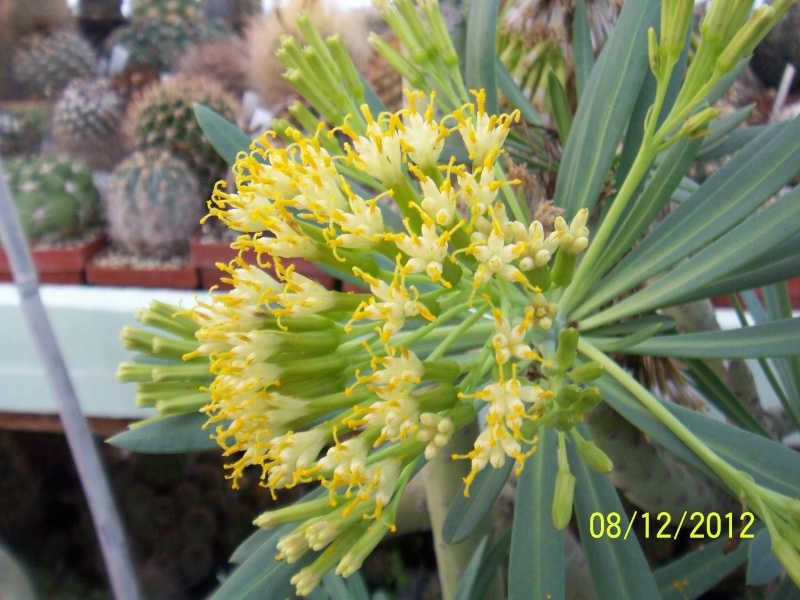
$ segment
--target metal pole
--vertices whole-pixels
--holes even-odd
[[[140,594],[121,522],[112,497],[108,481],[90,431],[83,415],[52,328],[38,292],[38,279],[32,260],[0,161],[0,240],[6,253],[19,294],[21,307],[46,374],[51,391],[56,401],[61,422],[88,504],[114,595],[119,600],[139,600]]]

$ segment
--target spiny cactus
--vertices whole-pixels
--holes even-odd
[[[0,155],[6,158],[29,155],[38,154],[44,137],[50,131],[50,122],[51,108],[49,104],[36,102],[37,103],[22,103],[4,106],[0,113]]]
[[[232,35],[231,31],[221,22],[198,19],[188,19],[178,22],[169,22],[159,18],[149,18],[136,21],[131,25],[116,30],[105,43],[110,50],[115,44],[124,47],[129,53],[126,66],[154,66],[163,71],[171,71],[174,62],[190,45],[209,40]]]
[[[47,33],[35,33],[25,37],[15,52],[13,60],[13,71],[15,79],[31,94],[46,97],[53,97],[67,85],[71,79],[82,77],[91,77],[97,73],[97,59],[94,49],[78,32],[69,30],[58,30]]]
[[[78,79],[70,83],[55,106],[53,117],[55,139],[61,149],[75,156],[79,156],[98,169],[110,169],[125,154],[125,145],[120,132],[120,122],[123,115],[122,101],[106,79]]]
[[[134,0],[133,5],[133,16],[134,20],[157,18],[172,22],[179,22],[186,19],[194,19],[200,17],[200,3],[196,0]]]
[[[186,51],[176,62],[175,68],[176,72],[188,76],[192,75],[196,77],[210,78],[218,82],[230,93],[240,98],[247,87],[246,66],[246,59],[247,46],[239,36],[213,39],[205,42],[189,46]]]
[[[83,162],[65,155],[53,155],[30,159],[20,158],[5,162],[6,176],[25,234],[33,241],[46,236],[55,238],[76,234],[98,221],[99,195],[93,184],[91,169]]]
[[[178,253],[185,253],[188,249],[188,239],[197,227],[205,208],[198,190],[197,179],[185,162],[164,149],[150,149],[135,152],[116,167],[113,173],[109,187],[104,197],[104,202],[111,240],[122,249],[140,256],[166,257]]]
[[[201,185],[210,189],[214,182],[224,176],[226,164],[211,145],[197,123],[193,110],[194,103],[202,103],[229,120],[235,121],[235,100],[217,84],[209,80],[202,80],[183,77],[176,77],[147,89],[131,103],[127,119],[127,127],[136,143],[142,148],[165,148],[186,161],[199,177]]]

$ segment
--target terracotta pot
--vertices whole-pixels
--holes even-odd
[[[795,278],[787,280],[787,284],[791,305],[793,309],[800,310],[800,278]],[[731,303],[728,296],[719,296],[712,298],[712,303],[718,307],[731,307]]]
[[[205,242],[196,236],[190,240],[190,254],[192,262],[199,274],[200,286],[206,290],[216,285],[218,289],[231,289],[230,285],[221,281],[221,277],[228,277],[228,274],[217,267],[216,263],[228,263],[238,256],[239,251],[230,247],[226,242]],[[334,289],[336,280],[311,262],[301,259],[282,259],[282,263],[287,266],[294,264],[296,272],[312,279],[322,284],[328,289]],[[249,262],[254,262],[251,251],[246,251],[242,256]],[[272,268],[267,270],[274,276],[276,271]],[[272,262],[264,255],[262,262],[267,261]]]
[[[105,238],[104,234],[99,234],[94,238],[87,241],[78,246],[67,248],[61,248],[33,249],[32,253],[34,264],[38,272],[40,283],[51,284],[81,284],[86,282],[85,273],[86,266],[89,261],[105,244]],[[11,281],[12,277],[9,263],[4,252],[0,249],[0,281]]]
[[[89,263],[86,268],[86,279],[89,284],[118,287],[164,288],[169,289],[196,289],[199,281],[197,271],[193,266],[177,268],[173,267],[155,268],[133,268],[121,266],[105,266],[95,263]]]

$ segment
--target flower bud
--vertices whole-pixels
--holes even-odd
[[[575,266],[577,261],[577,255],[566,251],[562,248],[557,252],[555,262],[551,274],[551,282],[558,286],[565,287],[569,285],[572,281],[575,270]]]
[[[582,384],[600,378],[603,373],[603,367],[595,362],[589,362],[578,366],[569,371],[568,376],[576,383]]]
[[[567,409],[571,407],[578,402],[581,394],[581,389],[576,385],[566,385],[559,389],[555,397],[557,405],[562,408]]]
[[[584,415],[590,411],[602,401],[602,395],[598,387],[589,387],[582,391],[578,400],[574,407],[575,412],[581,415]]]
[[[577,356],[577,347],[579,339],[579,332],[574,328],[570,327],[561,332],[557,348],[555,358],[555,363],[560,370],[565,371],[571,367]]]
[[[591,440],[581,440],[577,445],[577,450],[580,456],[588,466],[597,472],[607,474],[613,470],[613,463],[609,457]]]
[[[651,70],[656,77],[660,77],[660,67],[662,63],[656,33],[654,28],[650,27],[648,30],[648,57]]]
[[[576,480],[574,476],[567,470],[557,472],[552,510],[553,524],[557,530],[564,530],[568,525],[572,515],[574,491]]]
[[[696,138],[701,137],[710,133],[711,131],[705,127],[723,111],[719,109],[709,107],[688,118],[675,137],[684,136],[691,138]]]
[[[775,11],[771,6],[766,4],[757,8],[745,24],[733,37],[717,60],[716,65],[716,70],[720,76],[733,70],[742,58],[752,53],[755,47],[767,34],[773,27],[775,20]]]

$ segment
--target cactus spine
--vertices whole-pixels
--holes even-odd
[[[95,76],[97,67],[97,59],[94,49],[78,32],[70,30],[57,30],[49,33],[36,33],[26,36],[21,42],[14,55],[13,62],[14,77],[29,93],[49,98],[55,96],[74,78]]]
[[[217,84],[211,81],[177,77],[158,84],[146,90],[131,103],[128,114],[128,129],[136,143],[142,148],[165,148],[186,161],[197,175],[203,188],[210,188],[215,181],[223,177],[226,169],[226,164],[209,142],[196,121],[193,108],[194,103],[202,103],[231,121],[235,120],[235,101]]]
[[[151,149],[133,153],[115,168],[104,201],[111,240],[119,247],[136,255],[164,258],[177,253],[185,253],[188,248],[188,240],[205,211],[199,196],[197,179],[185,162],[163,149]]]

